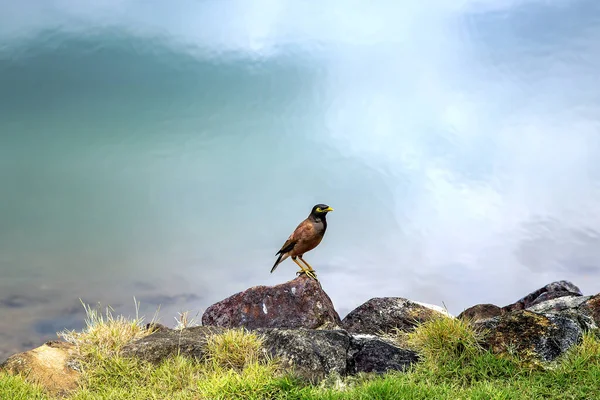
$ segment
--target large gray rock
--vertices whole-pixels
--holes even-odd
[[[180,354],[202,360],[206,357],[206,346],[207,340],[211,335],[225,332],[224,328],[197,326],[180,330],[173,330],[162,327],[157,331],[143,338],[134,341],[126,345],[122,348],[121,353],[124,357],[136,357],[142,360],[154,363],[159,363],[165,359]]]
[[[580,323],[577,316],[565,314],[553,314],[543,315],[527,310],[519,310],[475,323],[475,326],[483,332],[483,344],[495,353],[515,352],[525,357],[533,356],[543,361],[552,361],[581,340],[585,328]]]
[[[265,337],[264,346],[269,356],[278,358],[287,367],[300,376],[314,382],[324,378],[332,372],[344,376],[347,372],[347,354],[350,344],[349,334],[341,330],[312,330],[300,328],[298,329],[257,329],[256,331]]]
[[[511,304],[503,307],[504,310],[509,312],[519,310],[526,309],[533,305],[537,304],[544,301],[566,296],[581,296],[583,295],[580,289],[572,283],[565,280],[561,280],[550,283],[539,289],[530,293],[517,301],[517,302]]]
[[[386,297],[384,298],[373,298],[364,303],[349,313],[342,321],[342,327],[349,332],[354,333],[373,334],[377,335],[383,333],[393,333],[395,329],[403,331],[411,331],[419,324],[436,317],[449,316],[449,314],[444,313],[430,306],[412,301],[399,297]]]
[[[230,328],[243,327],[250,329],[263,328],[289,328],[332,329],[338,327],[341,323],[340,318],[333,305],[332,301],[322,288],[320,283],[303,274],[295,279],[276,286],[256,286],[233,295],[207,308],[202,317],[202,324],[206,326],[218,326]]]
[[[388,341],[373,335],[356,334],[350,336],[350,347],[348,353],[348,364],[347,369],[349,374],[363,373],[385,373],[391,371],[404,371],[419,360],[417,353],[411,350],[403,349]]]

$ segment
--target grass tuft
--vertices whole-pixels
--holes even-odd
[[[21,400],[47,400],[49,399],[40,386],[26,381],[22,376],[12,376],[7,373],[0,371],[0,399]]]
[[[80,333],[72,330],[65,330],[57,334],[64,340],[75,345],[78,352],[83,359],[103,359],[118,353],[125,344],[148,335],[153,331],[145,328],[144,321],[144,317],[139,317],[139,303],[134,299],[136,314],[135,318],[130,318],[120,315],[116,317],[113,316],[113,310],[110,306],[106,307],[105,314],[103,314],[99,306],[94,308],[82,302],[86,315],[85,322],[86,326]],[[156,314],[151,322],[151,323],[156,321]]]
[[[217,365],[226,368],[232,368],[237,370],[241,370],[248,365],[257,363],[261,360],[265,360],[266,356],[263,351],[263,338],[254,332],[250,332],[242,328],[243,329],[231,329],[221,334],[211,335],[207,341],[207,349],[208,359]]]
[[[481,337],[468,323],[459,319],[440,316],[423,323],[418,328],[408,334],[407,338],[403,338],[410,346],[418,351],[430,368],[438,368],[439,364],[454,363],[458,365],[464,365],[471,362],[484,351],[480,344]]]
[[[514,355],[497,355],[485,350],[481,345],[481,333],[476,331],[468,322],[460,319],[441,316],[423,323],[407,335],[401,336],[401,340],[405,341],[420,354],[422,361],[414,367],[414,375],[439,382],[450,381],[456,385],[469,385],[475,382],[484,381],[492,379],[509,379],[526,371]]]

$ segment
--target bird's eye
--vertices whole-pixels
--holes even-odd
[[[319,207],[317,207],[316,211],[319,212],[323,212],[323,210]]]

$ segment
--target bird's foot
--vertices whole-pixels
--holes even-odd
[[[296,275],[298,276],[301,274],[305,274],[311,278],[317,281],[318,281],[318,279],[314,270],[299,270],[301,271],[297,271]]]
[[[311,271],[307,271],[307,275],[317,281],[318,281],[316,274],[314,270],[309,270]]]

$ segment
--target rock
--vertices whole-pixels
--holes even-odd
[[[596,326],[600,327],[600,294],[595,294],[597,295],[592,296],[576,308],[577,310],[587,315],[595,322]]]
[[[427,321],[433,318],[447,315],[425,305],[402,298],[398,297],[387,297],[383,298],[373,298],[364,303],[349,313],[342,321],[342,327],[352,333],[377,334],[386,333],[393,333],[394,329],[398,329],[402,331],[409,331],[414,329],[417,324]]]
[[[350,344],[349,334],[342,330],[315,330],[302,328],[298,329],[281,329],[271,328],[269,329],[257,329],[257,333],[263,334],[265,349],[270,356],[279,358],[283,365],[291,369],[299,376],[314,382],[321,380],[331,373],[342,375],[347,374],[347,355]]]
[[[565,316],[577,321],[582,328],[587,331],[598,328],[598,321],[594,321],[594,311],[587,305],[593,296],[565,296],[541,302],[529,307],[527,310],[548,316],[557,315]]]
[[[152,333],[160,331],[168,331],[171,329],[166,326],[162,324],[156,322],[146,323],[145,328],[146,330],[152,332]]]
[[[180,354],[199,359],[204,359],[206,355],[206,344],[207,340],[210,335],[224,332],[224,328],[214,327],[197,326],[180,330],[161,329],[154,333],[125,345],[121,351],[121,355],[125,357],[135,357],[153,363],[159,363],[165,359]]]
[[[419,360],[417,353],[411,350],[401,349],[394,344],[376,336],[372,335],[357,334],[350,337],[350,347],[348,353],[348,363],[347,370],[349,374],[354,374],[362,372],[367,373],[384,373],[390,371],[405,371],[411,365]]]
[[[48,393],[57,396],[62,396],[66,395],[71,391],[77,388],[78,379],[80,375],[77,364],[74,360],[75,349],[73,345],[69,343],[60,341],[49,341],[43,345],[28,351],[16,354],[8,358],[0,367],[1,370],[4,370],[13,375],[22,374],[27,381],[41,385]]]
[[[541,296],[544,295],[539,301],[543,301],[563,296],[582,296],[583,294],[579,288],[569,281],[562,280],[553,282],[531,293],[512,304],[502,307],[506,311],[512,311],[525,309],[535,304],[537,299]]]
[[[341,323],[340,317],[335,310],[331,300],[321,287],[320,283],[304,275],[301,275],[295,279],[276,286],[256,286],[231,296],[207,308],[202,317],[202,324],[206,326],[237,327],[244,327],[249,329],[264,328],[289,328],[332,329],[338,327]]]
[[[574,298],[583,297],[568,291],[553,291],[551,292],[545,292],[540,295],[532,302],[530,304],[526,309],[541,303],[546,302],[550,300],[557,299],[565,297]]]
[[[543,315],[527,310],[519,310],[475,323],[479,329],[484,328],[483,344],[495,353],[514,352],[526,357],[533,356],[543,361],[552,361],[582,339],[583,329],[577,320],[568,315],[557,314],[553,315]]]
[[[535,302],[532,306],[528,307],[527,310],[542,314],[549,313],[557,313],[568,310],[574,310],[591,298],[593,296],[575,296],[569,295],[564,297],[555,298],[539,302]]]
[[[410,365],[419,359],[415,352],[400,348],[390,341],[371,335],[352,335],[341,329],[330,330],[298,328],[294,329],[258,328],[252,331],[262,337],[264,354],[279,359],[283,367],[312,382],[317,382],[332,374],[344,375],[365,372],[381,373],[392,370],[403,371]],[[206,358],[206,348],[208,336],[225,332],[227,328],[199,326],[180,330],[163,329],[124,346],[120,354],[125,357],[133,357],[154,363],[158,363],[177,354],[202,360]]]
[[[501,308],[495,305],[491,304],[479,304],[466,309],[458,315],[459,319],[467,320],[473,322],[490,318],[502,315],[505,311]]]

